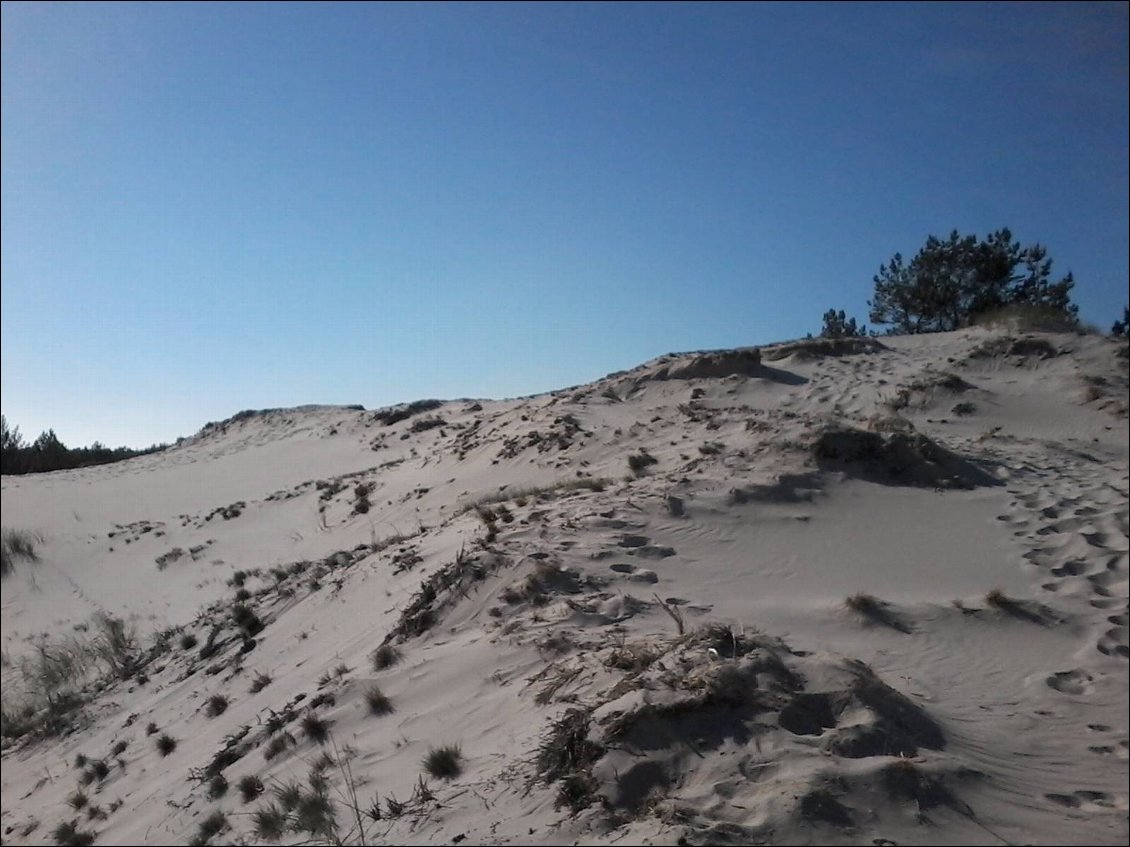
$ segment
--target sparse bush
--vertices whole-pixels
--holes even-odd
[[[268,674],[261,671],[257,671],[249,689],[252,694],[260,692],[268,685],[272,682],[272,677]]]
[[[0,577],[6,577],[13,571],[16,559],[20,559],[33,564],[39,561],[37,545],[43,543],[45,537],[40,533],[26,530],[4,529],[0,533]]]
[[[254,610],[243,603],[238,603],[231,609],[231,616],[233,621],[236,625],[246,636],[250,637],[256,635],[264,628],[264,624]]]
[[[227,818],[224,812],[217,810],[207,816],[199,825],[197,833],[194,840],[195,844],[207,844],[210,839],[224,831],[228,826]]]
[[[657,463],[657,459],[649,454],[646,450],[642,450],[638,453],[629,455],[627,461],[630,469],[634,475],[639,476],[644,472],[646,468]]]
[[[71,847],[84,847],[95,843],[96,833],[89,831],[77,829],[77,821],[68,821],[59,823],[52,832],[52,836],[56,844]]]
[[[301,722],[302,729],[306,737],[310,740],[318,744],[323,744],[328,740],[329,734],[329,722],[319,717],[316,713],[309,711],[304,716]]]
[[[372,655],[372,664],[374,671],[380,671],[388,668],[396,664],[400,658],[400,653],[396,648],[389,644],[383,644],[376,649]]]
[[[273,803],[255,811],[253,818],[254,824],[254,833],[257,838],[268,843],[278,843],[286,832],[287,822],[286,813]]]
[[[244,776],[238,781],[237,786],[241,798],[244,803],[250,803],[263,793],[265,787],[261,779],[255,775],[249,774]]]
[[[138,658],[138,647],[134,631],[124,620],[106,612],[98,612],[94,616],[96,631],[91,646],[96,656],[103,661],[114,675],[121,679],[125,679],[132,675],[137,668]]]
[[[166,757],[175,751],[178,743],[176,739],[167,734],[161,734],[156,741],[156,746],[158,751],[162,757]]]
[[[67,799],[67,804],[77,811],[82,809],[88,804],[88,796],[82,790],[75,790]]]
[[[844,310],[829,309],[823,316],[823,326],[821,332],[821,337],[830,338],[843,338],[866,337],[867,333],[866,326],[858,326],[855,318],[847,318]]]
[[[225,796],[228,790],[229,786],[228,780],[221,774],[216,774],[209,779],[208,790],[208,797],[212,800],[217,800]]]
[[[129,742],[123,739],[118,741],[111,747],[110,754],[111,757],[116,758],[120,756],[128,747]]]
[[[272,737],[264,752],[264,756],[267,761],[270,761],[286,751],[290,747],[295,743],[293,736],[286,732]]]
[[[449,780],[461,774],[462,768],[461,763],[462,757],[461,748],[457,745],[447,745],[437,748],[431,748],[421,764],[428,773],[437,778]]]
[[[211,718],[221,715],[228,708],[228,699],[223,695],[217,694],[212,696],[206,701],[205,714]]]
[[[191,650],[198,644],[198,640],[197,636],[191,633],[186,633],[181,636],[179,643],[181,649],[185,651]]]
[[[373,684],[366,691],[364,696],[369,709],[370,714],[377,716],[382,716],[390,713],[394,710],[390,700],[381,690],[377,685]]]

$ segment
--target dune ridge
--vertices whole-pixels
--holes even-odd
[[[819,338],[738,350],[670,354],[586,385],[521,399],[432,401],[380,410],[320,405],[239,413],[162,452],[109,466],[2,479],[3,527],[35,534],[36,561],[17,559],[3,582],[3,843],[171,843],[1126,844],[1129,830],[1127,344],[1107,337],[980,329],[839,343]],[[43,694],[42,657],[65,647],[79,669]]]

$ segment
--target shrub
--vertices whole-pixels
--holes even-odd
[[[176,739],[167,734],[161,734],[156,741],[156,746],[158,751],[162,757],[166,757],[175,751],[178,743]]]
[[[286,832],[287,817],[284,811],[272,803],[256,811],[253,817],[255,834],[258,839],[271,843],[278,843]]]
[[[391,713],[394,709],[389,698],[381,690],[378,686],[374,684],[367,689],[364,696],[370,712],[372,715],[381,716]]]
[[[52,835],[56,844],[72,847],[83,847],[94,844],[96,833],[78,829],[76,820],[58,824],[53,831]]]
[[[237,784],[237,788],[244,803],[250,803],[265,791],[264,785],[261,779],[255,775],[249,774],[242,777]]]
[[[372,665],[374,670],[378,671],[386,669],[396,664],[400,658],[400,653],[396,648],[389,644],[381,644],[374,652],[372,656]]]
[[[459,775],[462,770],[461,763],[462,757],[461,748],[457,745],[446,745],[438,748],[431,748],[422,763],[425,770],[434,777],[442,779],[449,780]]]
[[[216,800],[221,798],[226,795],[229,787],[228,780],[221,774],[216,774],[209,780],[208,789],[208,797],[212,800]]]
[[[216,810],[207,816],[199,825],[195,839],[195,843],[202,844],[206,844],[213,836],[217,835],[226,829],[228,825],[226,815],[221,810]]]
[[[95,655],[105,663],[113,674],[122,679],[128,678],[136,670],[138,661],[138,647],[135,634],[132,627],[128,627],[124,620],[106,612],[99,612],[94,615],[96,632],[91,645]]]
[[[77,812],[86,806],[88,802],[88,796],[80,790],[77,790],[67,798],[67,804]]]
[[[315,713],[311,711],[305,714],[301,722],[302,729],[306,737],[318,744],[323,744],[328,740],[329,734],[329,722],[321,718]]]
[[[4,529],[0,532],[0,577],[8,576],[12,572],[16,559],[22,559],[30,563],[39,562],[39,556],[36,548],[38,544],[42,544],[44,539],[41,533],[26,530]]]
[[[208,700],[205,707],[205,714],[211,718],[221,715],[228,708],[228,700],[224,695],[217,694],[211,696]]]
[[[641,475],[648,466],[656,464],[658,460],[653,457],[646,450],[642,450],[637,454],[631,454],[628,458],[628,465],[633,474],[637,476]]]
[[[264,752],[264,756],[267,761],[270,761],[287,750],[291,746],[294,744],[294,738],[289,733],[285,732],[271,738]]]
[[[268,674],[258,670],[250,686],[250,693],[254,694],[259,692],[272,682],[272,677]]]
[[[855,318],[847,318],[844,310],[829,309],[823,316],[823,325],[820,335],[826,338],[841,338],[866,337],[867,333],[866,326],[858,326]]]
[[[253,636],[260,632],[264,628],[264,624],[255,612],[250,607],[240,601],[231,609],[231,617],[236,626],[248,636]]]
[[[187,651],[193,649],[198,644],[198,640],[197,636],[191,633],[186,633],[181,636],[179,643],[182,650]]]

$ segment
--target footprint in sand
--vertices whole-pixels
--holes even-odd
[[[1080,790],[1069,794],[1048,793],[1044,795],[1047,800],[1067,808],[1078,809],[1084,811],[1096,811],[1113,809],[1126,808],[1126,798],[1120,799],[1106,792]]]
[[[1053,689],[1062,693],[1073,695],[1081,695],[1091,691],[1094,678],[1090,673],[1080,669],[1055,673],[1046,679],[1046,684]]]
[[[1064,563],[1058,567],[1051,568],[1050,572],[1057,577],[1071,577],[1080,575],[1086,570],[1087,565],[1084,561],[1073,560]]]
[[[1098,641],[1097,648],[1103,655],[1114,656],[1119,656],[1123,658],[1130,658],[1130,646],[1128,646],[1128,629],[1124,626],[1112,628],[1102,635]]]
[[[618,573],[626,575],[630,580],[640,582],[652,584],[658,582],[658,575],[653,571],[646,569],[640,569],[633,565],[626,563],[618,563],[610,565],[610,569]]]

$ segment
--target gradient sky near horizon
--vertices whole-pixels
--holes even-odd
[[[1058,275],[1072,270],[1082,318],[1107,330],[1128,298],[1128,16],[1126,3],[253,4],[2,3],[2,351],[2,412],[29,439],[51,426],[66,444],[142,445],[175,439],[244,408],[359,402],[370,408],[425,397],[511,397],[580,384],[669,351],[749,345],[817,333],[824,310],[839,307],[865,321],[873,274],[895,251],[913,255],[929,235],[1010,228],[1019,242],[1047,245]]]

